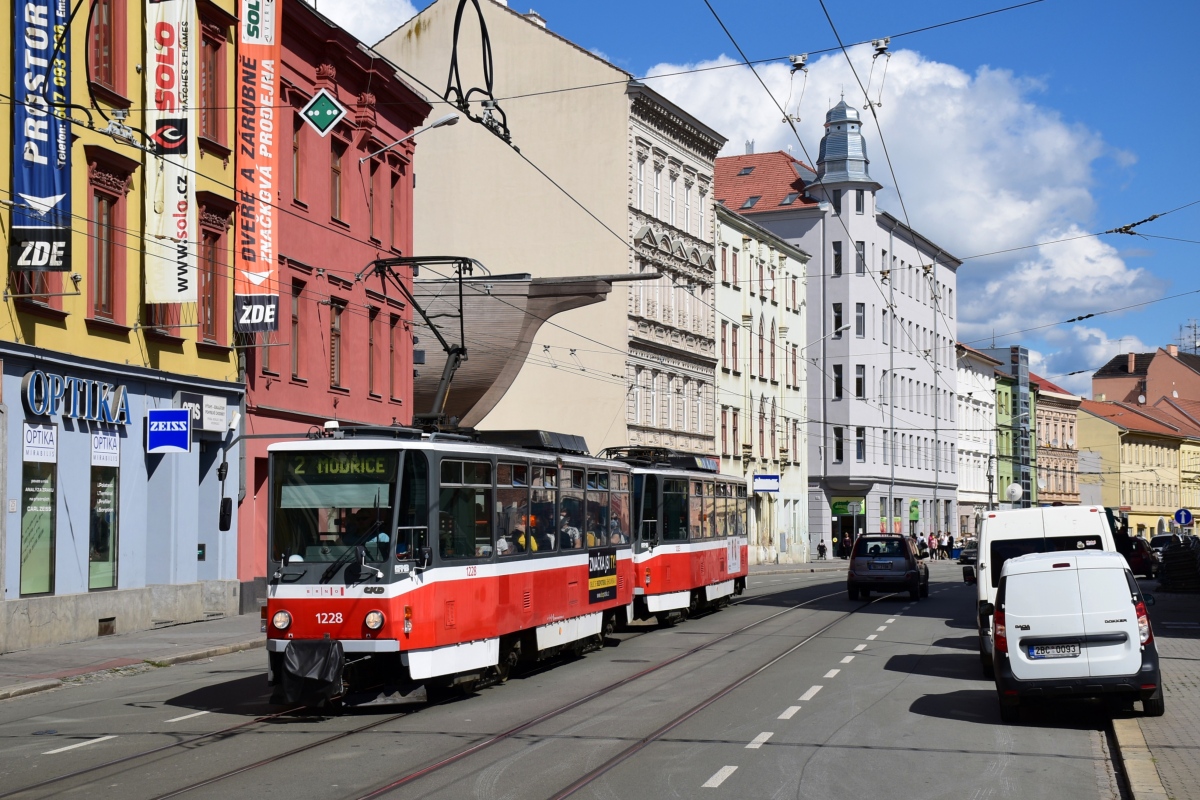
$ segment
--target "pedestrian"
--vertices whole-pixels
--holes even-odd
[[[947,547],[947,538],[944,532],[939,535],[939,559],[945,559],[949,558],[949,553]]]
[[[936,560],[937,558],[937,540],[933,533],[930,533],[927,538],[928,549],[931,559]]]
[[[826,560],[827,556],[827,547],[823,539],[820,539],[818,547],[818,560]]]

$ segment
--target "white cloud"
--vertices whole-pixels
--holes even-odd
[[[1057,349],[1050,353],[1030,351],[1030,365],[1031,369],[1069,391],[1091,399],[1091,383],[1092,373],[1120,353],[1153,351],[1154,347],[1146,345],[1138,337],[1128,336],[1113,340],[1102,329],[1080,325],[1075,325],[1067,328],[1056,329],[1047,337],[1048,343]],[[1065,374],[1082,370],[1081,374],[1073,375]]]
[[[418,13],[418,10],[410,0],[314,0],[309,0],[317,10],[341,26],[364,43],[371,45],[375,44]]]
[[[1136,155],[1108,146],[1097,133],[1036,102],[1042,83],[985,65],[972,74],[909,50],[896,50],[890,60],[878,115],[912,226],[961,258],[1095,231],[1093,188],[1096,162],[1109,158],[1118,169],[1134,165]],[[959,271],[960,340],[969,340],[1033,327],[1146,299],[1163,288],[1146,270],[1129,268],[1117,250],[1093,236],[1078,241],[969,260]],[[754,139],[756,153],[795,145],[793,155],[810,163],[817,158],[825,113],[842,95],[862,113],[872,177],[885,186],[879,204],[903,220],[904,216],[877,131],[858,84],[844,57],[839,52],[810,61],[797,125],[807,156],[750,69],[742,65],[672,76],[681,70],[735,64],[726,56],[692,65],[657,64],[650,85],[730,138],[722,155],[741,154],[746,140]],[[1010,340],[1065,349],[1045,356],[1048,365],[1063,365],[1076,358],[1067,371],[1100,365],[1099,351],[1114,353],[1118,342],[1094,327],[1080,340],[1078,330],[1066,336],[1053,336],[1053,330],[1027,333]],[[758,73],[780,103],[790,96],[787,112],[795,115],[805,76],[780,63],[758,66]],[[870,97],[877,100],[884,61],[873,62],[866,46],[850,50],[860,77],[870,81]]]

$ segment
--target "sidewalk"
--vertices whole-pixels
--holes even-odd
[[[0,699],[57,688],[63,680],[91,673],[162,666],[211,657],[263,646],[266,636],[259,632],[260,622],[258,615],[241,615],[77,642],[10,653],[0,655]]]
[[[827,559],[827,560],[804,563],[753,564],[748,567],[749,576],[777,574],[784,574],[839,571],[846,571],[847,562],[840,559]]]
[[[1142,584],[1157,600],[1149,609],[1153,631],[1160,658],[1166,710],[1164,717],[1152,718],[1137,715],[1132,719],[1115,721],[1121,751],[1134,791],[1135,800],[1200,800],[1200,595],[1162,592],[1155,591],[1153,583],[1147,581]]]

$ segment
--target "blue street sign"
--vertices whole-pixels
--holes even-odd
[[[1187,509],[1179,509],[1174,513],[1174,518],[1177,523],[1182,526],[1186,526],[1191,524],[1193,520],[1193,514]]]
[[[150,454],[175,453],[186,453],[190,451],[191,433],[191,410],[187,408],[151,409],[147,411],[146,428],[146,452]]]

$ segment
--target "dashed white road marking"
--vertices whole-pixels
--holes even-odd
[[[702,785],[702,788],[717,788],[739,768],[736,766],[724,766],[719,770]]]
[[[789,706],[784,712],[779,715],[778,719],[783,720],[789,720],[802,708],[799,706]]]
[[[840,670],[841,669],[831,669],[822,677],[829,679],[836,677]]]
[[[42,753],[42,755],[48,755],[60,753],[111,739],[116,738],[116,735],[108,735],[88,740],[53,750]]]
[[[168,723],[183,721],[211,713],[208,711],[200,711],[194,713],[167,720],[165,721]]]
[[[806,702],[812,699],[823,687],[820,685],[814,685],[807,690],[798,700],[800,702]]]
[[[745,749],[758,749],[773,736],[773,732],[763,732],[758,735],[750,742],[745,747]]]
[[[853,661],[854,657],[853,655],[847,655],[842,659],[840,663],[847,664]]]
[[[855,646],[854,651],[858,652],[862,651],[866,649],[866,645],[864,644],[860,644]]]
[[[872,634],[867,637],[866,637],[868,641],[872,641],[876,639],[877,638],[877,634]]]
[[[877,627],[877,631],[882,632],[886,630],[888,626],[884,625],[883,626],[879,626]]]
[[[894,623],[896,622],[896,618],[890,618],[885,621],[889,624]]]

